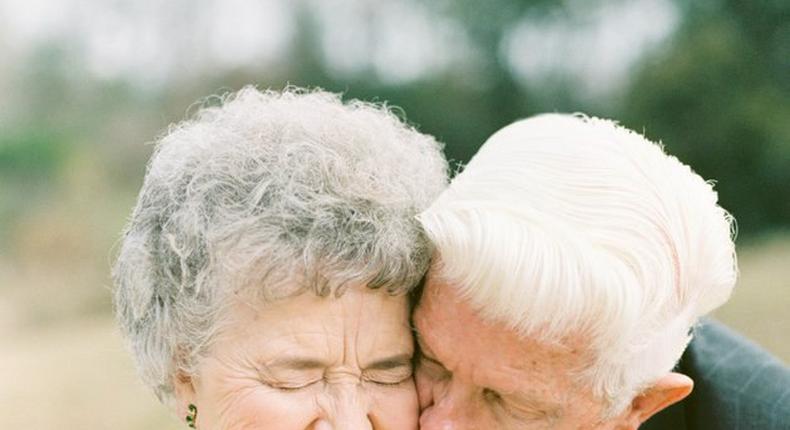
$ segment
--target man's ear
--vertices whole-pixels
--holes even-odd
[[[654,384],[635,398],[633,400],[629,409],[626,413],[625,420],[626,425],[620,428],[636,429],[643,423],[658,412],[683,399],[691,393],[694,383],[688,376],[682,374],[671,372],[660,379]]]
[[[175,411],[179,419],[184,420],[189,413],[189,404],[196,404],[196,394],[193,377],[179,370],[174,378],[174,383]]]

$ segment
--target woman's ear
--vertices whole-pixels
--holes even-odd
[[[617,427],[621,429],[636,429],[651,417],[662,410],[682,400],[690,394],[693,388],[693,381],[687,376],[682,374],[671,372],[660,379],[654,384],[635,398],[632,402],[630,407],[624,415],[623,425]]]
[[[190,405],[196,405],[196,394],[193,377],[182,371],[178,371],[174,379],[175,411],[180,420],[185,420],[190,414]]]

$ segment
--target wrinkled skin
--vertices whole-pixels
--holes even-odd
[[[416,377],[421,409],[420,426],[421,430],[455,430],[488,429],[514,430],[543,429],[635,429],[653,414],[688,395],[693,381],[682,375],[670,373],[635,399],[627,409],[617,416],[603,420],[604,403],[593,395],[592,391],[576,382],[573,375],[583,369],[587,360],[583,339],[568,339],[549,345],[520,337],[503,325],[482,320],[456,293],[454,288],[434,276],[429,276],[420,302],[414,315],[421,352]]]
[[[178,378],[177,393],[179,415],[184,418],[189,403],[197,405],[197,428],[207,430],[300,430],[304,429],[321,430],[413,430],[417,428],[418,404],[412,373],[411,361],[414,349],[409,322],[407,297],[395,297],[359,286],[350,288],[340,297],[321,298],[309,293],[268,304],[239,301],[233,305],[216,341],[198,365],[196,375]]]

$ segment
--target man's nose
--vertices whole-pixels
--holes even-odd
[[[464,410],[464,405],[467,394],[463,388],[452,381],[447,381],[444,383],[434,385],[432,391],[433,402],[427,407],[422,410],[420,417],[420,430],[459,430],[471,428],[466,421]]]
[[[423,430],[456,430],[460,428],[456,426],[456,419],[455,421],[449,413],[438,408],[434,405],[422,411],[419,421],[420,429]]]

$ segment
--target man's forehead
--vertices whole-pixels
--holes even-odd
[[[422,296],[416,307],[414,315],[418,330],[424,331],[423,336],[431,336],[433,332],[444,332],[446,328],[451,328],[459,323],[470,330],[482,322],[476,314],[458,293],[455,286],[435,276],[430,276],[426,280]],[[457,331],[452,329],[452,333],[444,333],[445,335],[452,334]]]
[[[475,315],[470,307],[452,295],[426,288],[426,293],[433,295],[415,315],[415,322],[417,326],[417,340],[420,347],[429,358],[438,362],[459,377],[478,387],[491,389],[516,400],[518,404],[538,410],[557,411],[564,403],[563,387],[567,380],[562,365],[543,352],[522,343],[514,333],[510,333],[503,327],[484,322],[478,318],[470,318]]]
[[[513,347],[525,349],[531,351],[537,348],[545,351],[553,355],[570,353],[579,356],[590,352],[590,345],[582,331],[568,333],[556,339],[545,339],[534,336],[524,336],[504,322],[495,321],[485,316],[461,294],[461,288],[449,281],[429,272],[424,285],[422,296],[415,309],[415,321],[421,319],[423,324],[433,327],[446,324],[456,328],[459,324],[466,332],[475,333],[485,332],[488,338]]]
[[[567,375],[578,370],[581,359],[579,350],[562,343],[548,343],[521,336],[503,324],[484,320],[458,293],[454,286],[436,277],[427,279],[423,297],[415,313],[415,320],[418,341],[433,357],[447,367],[467,366],[476,368],[477,379],[488,379],[508,389],[515,389],[524,385],[521,380],[514,380],[515,374],[531,381],[531,386],[543,385],[550,386],[568,379]]]
[[[423,308],[433,313],[443,314],[446,313],[457,315],[457,310],[472,311],[467,301],[461,296],[459,287],[451,282],[436,274],[432,269],[426,277],[422,295],[417,308]]]
[[[453,351],[459,349],[472,354],[482,353],[485,343],[495,343],[493,338],[498,338],[502,337],[490,324],[486,324],[476,314],[467,303],[454,293],[454,287],[443,282],[429,280],[426,285],[422,299],[415,312],[415,321],[421,345],[440,357],[445,361],[452,361],[457,358]],[[518,346],[512,345],[496,345],[498,349],[511,349]],[[485,336],[487,342],[482,342],[481,336]],[[496,357],[484,357],[485,361]]]
[[[472,334],[477,337],[485,333],[485,338],[493,343],[512,348],[518,348],[525,344],[529,343],[529,339],[523,339],[513,330],[508,328],[505,324],[485,319],[480,314],[459,292],[458,287],[437,277],[429,277],[426,282],[422,297],[415,311],[415,319],[419,329],[434,332],[440,332],[444,335],[461,336]]]

